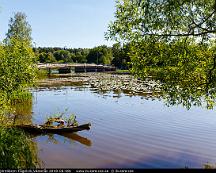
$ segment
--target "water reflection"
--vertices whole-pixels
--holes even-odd
[[[15,113],[15,117],[14,124],[25,125],[29,125],[34,124],[32,120],[32,100],[28,100],[26,101],[17,103],[19,104],[14,105]],[[91,140],[87,138],[81,136],[76,133],[62,133],[58,135],[60,135],[63,136],[68,139],[76,141],[82,144],[87,146],[91,146],[92,144]],[[55,139],[54,135],[50,134],[47,134],[49,138],[49,141],[51,141],[55,144],[56,143],[58,143],[58,141],[59,140]],[[42,134],[29,134],[33,137],[36,137]],[[80,89],[75,90],[77,91],[82,91],[81,87]],[[60,90],[56,89],[58,90],[56,91],[62,91]],[[42,91],[41,89],[40,91]]]
[[[63,134],[60,134],[63,136],[69,139],[79,142],[79,143],[89,147],[92,146],[92,141],[89,139],[85,137],[83,137],[79,135],[76,133],[67,133]]]
[[[26,156],[29,160],[26,164],[25,166],[23,160],[17,157],[18,162],[21,166],[17,165],[21,168],[32,168],[36,167],[38,168],[42,167],[42,163],[45,164],[39,159],[41,158],[37,155],[41,152],[38,149],[38,144],[40,148],[40,143],[37,139],[38,137],[41,138],[44,136],[48,137],[47,138],[47,143],[50,143],[56,145],[61,145],[62,141],[66,141],[69,143],[74,145],[75,142],[85,146],[90,147],[92,146],[92,141],[88,138],[82,136],[76,133],[64,133],[57,135],[59,134],[39,134],[41,135],[35,134],[30,134],[26,132],[23,136],[22,142],[25,149],[25,150],[29,152]],[[33,117],[32,118],[33,112],[33,100],[25,100],[27,101],[20,102],[14,105],[13,106],[13,110],[15,110],[14,115],[15,113],[14,124],[18,124],[20,125],[24,124],[26,125],[35,124],[35,121]],[[7,166],[9,166],[6,168],[16,168],[11,166],[10,161],[3,159],[3,163]],[[43,88],[39,90],[41,91],[45,91],[54,90],[53,89]],[[0,164],[0,168],[5,168],[5,166]],[[62,91],[57,88],[54,89],[57,91]],[[37,101],[37,98],[34,98],[34,101]],[[10,154],[14,152],[10,150]],[[17,148],[17,150],[19,146],[16,146],[15,149]],[[63,94],[60,92],[61,96]],[[18,142],[20,141],[16,141],[16,143]],[[19,154],[19,152],[16,153]]]
[[[167,106],[170,106],[181,105],[186,108],[189,109],[193,106],[204,107],[208,109],[212,109],[215,106],[216,102],[216,84],[213,82],[203,83],[201,84],[196,81],[190,80],[186,81],[188,82],[182,81],[165,81],[161,82],[160,89],[160,91],[156,91],[153,89],[152,91],[144,92],[136,92],[129,90],[102,90],[99,88],[91,88],[94,92],[102,96],[111,96],[115,98],[121,98],[123,93],[124,95],[122,96],[130,96],[128,97],[137,96],[141,96],[142,99],[151,100],[156,100],[154,99],[160,100],[162,99]],[[81,91],[84,91],[83,87],[78,89]]]
[[[160,100],[162,99],[164,101],[165,105],[170,106],[181,105],[186,108],[189,109],[193,106],[204,107],[208,109],[212,109],[215,106],[216,102],[216,84],[213,88],[213,85],[209,83],[201,86],[202,85],[197,85],[193,83],[195,81],[187,81],[189,82],[186,86],[185,83],[181,83],[180,81],[178,82],[165,82],[161,83],[160,93],[159,91],[139,92],[135,92],[128,90],[116,90],[112,91],[96,89],[94,87],[93,92],[103,96],[111,96],[114,98],[119,98],[123,96],[130,96],[128,97],[137,96],[141,96],[140,98],[148,100],[152,100],[154,101],[155,99]]]
[[[76,142],[74,141],[78,142],[83,145],[90,147],[92,146],[92,142],[91,140],[76,133],[69,133],[53,134],[31,134],[33,133],[29,134],[32,138],[37,138],[39,136],[47,136],[48,138],[47,137],[47,142],[55,144],[57,144],[61,143],[61,139],[60,141],[57,136],[62,136],[69,140],[71,143]]]
[[[32,124],[32,115],[33,103],[32,99],[29,99],[21,102],[19,102],[12,106],[12,109],[14,109],[14,124],[20,124],[18,125],[23,124],[28,125]]]
[[[56,87],[56,89],[62,89],[61,86],[72,86],[72,89],[79,91],[83,91],[87,88],[90,88],[93,92],[98,94],[104,96],[119,98],[121,97],[121,93],[130,97],[135,96],[141,96],[146,99],[163,99],[163,100],[167,106],[177,105],[181,105],[189,109],[193,106],[202,106],[208,108],[213,108],[215,105],[216,89],[215,70],[215,58],[213,59],[210,58],[205,67],[199,67],[199,63],[195,67],[192,59],[184,63],[182,68],[178,67],[178,68],[172,67],[171,72],[168,70],[164,72],[163,67],[158,67],[159,71],[163,71],[162,74],[158,72],[151,68],[152,77],[145,78],[142,80],[129,75],[116,75],[103,73],[81,74],[77,74],[73,76],[68,76],[68,78],[63,78],[49,79],[40,83],[40,86],[45,86],[54,89],[53,87]]]
[[[4,141],[4,144],[1,144],[1,149],[5,150],[6,154],[4,158],[1,162],[2,163],[1,168],[20,168],[24,169],[29,168],[40,168],[41,166],[41,162],[39,158],[38,157],[38,148],[37,144],[32,137],[20,130],[12,128],[6,130],[8,132],[6,137],[4,137],[4,130],[0,130],[1,135],[1,141]],[[14,112],[13,116],[10,117],[14,120],[12,120],[14,124],[32,124],[32,118],[33,102],[32,98],[31,98],[16,102],[16,104],[11,104],[11,108]],[[13,142],[7,142],[11,140],[12,138]],[[9,146],[9,149],[6,148]],[[6,159],[9,158],[11,159]]]
[[[191,78],[187,78],[181,77],[180,80],[167,80],[169,81],[164,80],[162,81],[161,90],[162,91],[161,95],[166,104],[166,105],[170,106],[177,105],[181,105],[186,108],[189,109],[193,106],[204,107],[208,109],[212,109],[215,105],[216,101],[216,85],[215,80],[213,80],[211,74],[207,73],[202,77],[204,78],[194,79],[197,77]]]
[[[36,124],[43,123],[46,115],[53,115],[58,107],[61,113],[67,108],[72,112],[78,115],[79,120],[84,121],[89,121],[95,126],[88,132],[83,132],[70,134],[54,135],[47,135],[33,136],[40,150],[39,154],[46,167],[78,167],[105,168],[109,167],[160,168],[199,167],[204,163],[208,162],[215,162],[216,155],[215,144],[216,146],[215,138],[216,130],[215,126],[216,120],[214,116],[215,112],[205,110],[198,108],[187,111],[180,106],[171,108],[164,106],[164,101],[168,106],[173,105],[181,105],[189,109],[192,105],[199,106],[207,105],[207,102],[214,100],[214,92],[213,85],[200,85],[193,81],[183,82],[168,82],[162,81],[160,92],[133,92],[129,90],[121,90],[107,91],[96,88],[87,85],[83,86],[79,86],[39,88],[32,91],[34,95],[33,105],[34,113],[32,110],[32,104],[24,104],[27,108],[23,108],[16,114],[19,114],[17,122]],[[27,115],[26,118],[20,114]]]
[[[66,138],[69,136],[52,135],[54,136],[40,136],[36,137],[37,142],[41,149],[40,156],[45,163],[45,167],[71,167],[75,168],[80,167],[86,168],[103,167],[125,167],[144,168],[153,168],[186,167],[201,167],[202,163],[210,162],[214,162],[216,153],[215,148],[215,125],[216,119],[212,115],[216,114],[212,111],[208,112],[199,108],[193,109],[188,111],[180,106],[171,108],[165,107],[163,101],[158,101],[163,95],[169,93],[140,93],[142,97],[127,93],[119,92],[115,93],[111,91],[102,92],[98,95],[97,89],[85,86],[78,89],[72,86],[68,87],[63,86],[59,91],[54,88],[45,89],[39,91],[35,90],[33,94],[38,99],[34,103],[34,111],[33,115],[35,123],[40,123],[44,121],[45,115],[50,115],[56,112],[56,108],[63,112],[67,107],[69,112],[72,112],[78,115],[79,120],[84,122],[88,121],[93,124],[93,128],[89,132],[82,131],[78,135],[87,136],[88,140],[72,135],[72,139]],[[93,146],[91,140],[94,141]]]

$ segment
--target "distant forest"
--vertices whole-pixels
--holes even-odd
[[[115,44],[111,47],[107,47],[106,45],[99,46],[92,48],[70,48],[48,47],[41,47],[35,48],[33,49],[38,59],[38,62],[43,63],[91,63],[107,65],[112,65],[120,69],[128,69],[129,65],[130,59],[128,55],[129,49],[129,45],[123,46],[122,47],[119,43]]]

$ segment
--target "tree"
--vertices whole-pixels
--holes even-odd
[[[215,99],[216,93],[215,89],[216,83],[216,32],[216,0],[196,0],[192,1],[186,0],[129,0],[116,0],[116,10],[115,14],[116,20],[109,25],[108,31],[105,35],[107,39],[112,39],[124,43],[131,43],[129,55],[131,59],[132,71],[135,75],[143,78],[151,76],[155,79],[161,81],[161,89],[164,93],[164,97],[171,103],[184,103],[189,107],[198,100],[204,99],[207,103],[207,107],[212,107],[212,103],[215,103]]]
[[[53,47],[55,48],[50,47],[46,47],[42,48],[43,47],[39,47],[33,51],[38,54],[39,53],[38,57],[39,57],[40,62],[51,62],[55,62],[56,59],[58,62],[70,63],[74,62],[79,63],[86,63],[87,61],[87,59],[86,58],[89,53],[89,49],[85,48],[77,48],[73,49],[71,48],[67,48]],[[49,60],[47,61],[47,56],[48,54],[52,55],[55,57],[50,56]]]
[[[107,47],[108,46],[103,45],[101,46],[96,47],[92,49],[91,49],[87,57],[87,62],[90,63],[100,64],[104,64],[108,65],[111,64],[112,58],[113,58],[112,53],[112,49]]]
[[[43,52],[38,54],[38,58],[41,63],[51,63],[56,62],[56,60],[54,56],[51,52],[47,53]]]
[[[73,60],[72,60],[70,52],[66,50],[59,50],[55,52],[53,53],[55,54],[53,54],[56,60],[58,61],[62,60],[64,62],[73,62]]]
[[[0,46],[0,91],[6,93],[9,98],[11,96],[13,92],[15,92],[23,90],[28,87],[33,85],[35,80],[35,76],[36,70],[34,63],[35,61],[35,57],[32,49],[29,45],[28,43],[22,42],[14,38],[11,38],[9,44],[4,44]]]
[[[12,128],[11,118],[7,117],[8,113],[14,113],[11,106],[19,96],[23,96],[23,92],[27,88],[33,85],[33,82],[35,78],[35,74],[34,61],[35,63],[34,54],[32,48],[30,44],[30,41],[23,32],[22,26],[17,24],[12,22],[9,29],[6,41],[0,44],[0,125],[0,169],[11,168],[17,169],[32,168],[36,168],[38,165],[36,153],[36,145],[22,132],[17,129]]]
[[[88,52],[83,51],[79,50],[75,52],[77,53],[73,56],[72,54],[73,58],[73,61],[79,63],[86,63],[87,61],[86,56],[87,58]]]
[[[116,10],[115,14],[116,20],[110,24],[107,34],[106,33],[107,38],[112,38],[117,40],[132,41],[141,41],[152,36],[158,39],[172,40],[190,36],[195,37],[201,37],[200,42],[204,40],[208,40],[209,37],[214,37],[216,32],[216,23],[213,21],[216,21],[216,0],[196,0],[192,1],[188,0],[125,0],[116,0]]]
[[[35,55],[32,49],[31,44],[31,38],[30,36],[31,32],[31,28],[27,22],[24,13],[20,13],[16,13],[14,18],[15,19],[11,18],[8,31],[6,40],[0,46],[0,90],[7,95],[7,99],[10,100],[13,93],[23,92],[27,87],[33,86],[36,77],[35,72],[36,74],[36,69],[34,64],[36,59],[35,60]]]
[[[120,69],[128,69],[129,67],[130,58],[128,54],[129,53],[129,49],[130,45],[128,44],[127,44],[123,46],[122,46],[118,43],[114,44],[113,43],[112,50],[113,56],[112,63],[114,66]]]
[[[32,40],[31,35],[31,31],[32,31],[31,27],[27,21],[26,19],[27,17],[24,13],[20,12],[16,12],[13,19],[12,17],[9,22],[9,27],[8,31],[6,35],[6,41],[8,41],[12,38],[13,38],[17,39],[26,43],[27,41],[30,45]]]

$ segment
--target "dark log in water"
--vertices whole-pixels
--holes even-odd
[[[47,133],[53,133],[58,134],[67,133],[76,132],[84,130],[89,130],[91,125],[92,124],[88,123],[86,124],[80,125],[75,127],[71,126],[73,127],[45,127],[40,125],[36,126],[38,125],[16,125],[15,127],[23,130],[29,133],[39,134],[42,133],[40,134]]]

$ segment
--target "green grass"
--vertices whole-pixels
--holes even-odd
[[[120,74],[130,73],[130,70],[116,70],[115,73]]]
[[[48,71],[43,69],[39,69],[37,72],[36,76],[38,77],[36,78],[40,80],[41,79],[46,79],[48,76]]]

